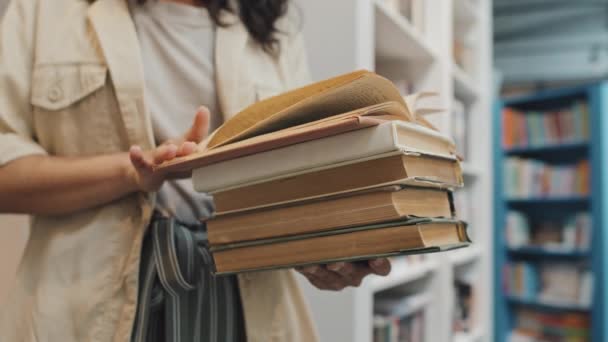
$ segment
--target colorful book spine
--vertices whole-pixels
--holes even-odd
[[[573,165],[553,165],[537,160],[512,157],[506,159],[504,165],[505,183],[504,181],[505,192],[511,199],[519,199],[557,197],[576,197],[589,195],[590,191],[590,169],[588,160],[583,160]]]
[[[581,342],[590,340],[591,316],[587,313],[569,313],[541,312],[528,309],[518,309],[515,313],[515,323],[509,341],[556,341]]]
[[[583,101],[579,101],[574,103],[571,107],[563,110],[553,111],[521,111],[514,108],[505,108],[503,111],[503,144],[504,148],[538,147],[580,142],[586,142],[589,138],[589,109],[587,104]]]
[[[389,317],[377,315],[374,317],[373,328],[373,342],[399,342],[403,341],[414,342],[425,342],[425,316],[423,310],[412,315],[405,317]]]
[[[558,307],[573,306],[586,308],[591,305],[593,290],[593,273],[583,264],[575,262],[546,262],[535,264],[528,262],[521,261],[506,264],[504,270],[504,291],[507,295],[548,305],[554,305]]]
[[[589,252],[592,239],[592,225],[590,212],[582,212],[574,214],[561,221],[545,220],[536,221],[531,223],[523,213],[516,211],[509,211],[506,216],[505,229],[505,240],[508,247],[512,249],[524,248],[528,247],[545,249],[548,251],[559,251],[570,252],[574,251]]]
[[[506,294],[520,298],[527,299],[534,299],[537,294],[539,286],[539,281],[538,274],[532,264],[524,262],[506,264],[504,271],[504,289]]]

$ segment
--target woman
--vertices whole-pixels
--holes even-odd
[[[0,314],[0,341],[127,341],[131,338],[137,303],[138,273],[143,237],[155,208],[171,213],[182,221],[191,222],[213,210],[208,198],[194,193],[190,183],[168,179],[167,175],[151,172],[153,165],[194,151],[197,144],[226,118],[259,99],[307,83],[308,79],[303,43],[286,0],[250,1],[209,0],[201,3],[191,0],[139,1],[131,3],[126,0],[13,0],[4,16],[0,36],[0,211],[33,214],[31,234],[12,294]],[[238,276],[238,306],[242,308],[241,324],[249,341],[311,341],[317,339],[292,271],[275,271]],[[377,260],[367,265],[342,263],[300,270],[317,288],[334,290],[358,285],[368,273],[388,274],[390,266],[386,260]],[[209,107],[195,110],[202,102]]]

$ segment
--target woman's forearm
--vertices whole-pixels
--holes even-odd
[[[72,158],[45,156],[35,156],[25,157],[11,162],[0,168],[0,212],[52,215],[66,214],[108,203],[134,192],[138,191],[136,183],[131,176],[132,167],[127,153],[90,157],[76,157]]]

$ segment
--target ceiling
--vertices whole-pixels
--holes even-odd
[[[495,66],[503,74],[505,83],[527,83],[564,82],[608,78],[608,0],[494,0],[494,46]]]

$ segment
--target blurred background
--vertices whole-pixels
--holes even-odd
[[[404,95],[420,91],[437,91],[440,95],[434,104],[446,110],[428,119],[454,138],[464,162],[465,188],[454,193],[458,215],[469,222],[474,245],[470,248],[437,255],[401,257],[393,259],[393,272],[387,278],[368,278],[360,288],[334,293],[317,291],[301,280],[323,341],[383,342],[402,341],[471,341],[608,341],[608,271],[608,235],[604,230],[608,223],[608,163],[608,51],[608,0],[294,0],[300,8],[311,68],[315,81],[364,67],[392,80]],[[4,216],[0,218],[0,301],[14,274],[28,234],[26,217]],[[0,0],[0,12],[8,1]]]

